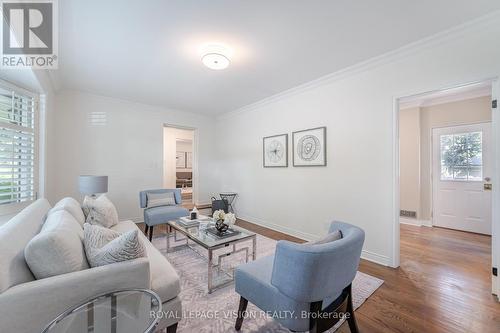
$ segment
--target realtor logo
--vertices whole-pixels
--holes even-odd
[[[57,68],[57,0],[1,0],[3,17],[2,32],[2,51],[1,68],[20,68],[53,69]]]

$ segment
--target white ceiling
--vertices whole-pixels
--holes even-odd
[[[500,8],[500,0],[379,0],[375,1],[329,0],[222,0],[201,1],[187,0],[105,0],[60,0],[60,44],[59,69],[52,72],[55,88],[78,90],[182,110],[210,114],[218,114],[236,109],[328,74],[484,15]],[[201,44],[214,41],[223,42],[235,50],[230,67],[222,71],[214,71],[202,66],[198,49]]]

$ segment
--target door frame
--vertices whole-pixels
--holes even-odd
[[[431,127],[431,138],[430,143],[431,147],[430,150],[431,156],[430,160],[431,178],[431,201],[430,205],[431,209],[431,226],[435,226],[435,216],[436,218],[435,208],[436,188],[437,184],[435,174],[435,164],[434,166],[435,158],[435,150],[434,142],[435,144],[434,130],[439,129],[459,127],[474,125],[488,124],[492,125],[492,121],[476,121],[478,122],[473,122],[448,126],[441,126]],[[493,151],[493,133],[491,131],[490,139],[490,143],[489,141],[491,151]],[[491,165],[492,165],[492,169],[491,173],[493,173],[494,158],[492,158]],[[480,182],[484,184],[484,179]],[[493,200],[492,202],[492,210],[493,208]],[[492,227],[493,225],[493,219],[492,221]],[[492,153],[492,157],[494,157]]]
[[[396,268],[400,266],[400,183],[399,122],[400,100],[404,98],[427,95],[428,94],[467,86],[481,83],[490,82],[492,86],[492,99],[497,101],[500,97],[500,79],[496,76],[466,83],[452,84],[435,90],[423,91],[394,96],[393,99],[393,198],[393,207],[392,254],[391,267]],[[500,270],[500,257],[499,253],[500,249],[500,174],[500,107],[497,107],[497,112],[492,112],[492,155],[493,162],[492,169],[492,182],[494,185],[492,191],[492,267],[496,267]],[[497,295],[500,302],[500,279],[492,275],[492,292]]]
[[[199,129],[195,127],[186,126],[173,124],[169,123],[164,123],[161,128],[162,132],[162,148],[163,146],[162,155],[165,149],[163,145],[164,140],[164,136],[163,132],[165,128],[170,128],[193,131],[193,144],[192,176],[193,177],[192,182],[193,186],[192,201],[194,205],[198,205],[199,191],[199,171],[198,167],[199,145]],[[162,158],[162,187],[164,180],[164,172],[165,164]]]

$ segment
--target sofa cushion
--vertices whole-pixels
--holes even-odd
[[[177,206],[164,206],[149,208],[144,211],[146,222],[149,226],[154,225],[167,223],[170,220],[189,215],[188,209],[175,205]]]
[[[97,199],[89,196],[85,196],[83,204],[83,211],[86,217],[86,221],[87,223],[100,225],[108,228],[118,223],[118,214],[116,209],[112,202],[109,200],[105,194],[101,194]]]
[[[99,226],[86,223],[84,227],[84,242],[86,255],[91,267],[96,267],[129,260],[140,258],[145,256],[145,248],[138,236],[139,230],[130,230],[122,233]]]
[[[178,296],[180,292],[180,280],[178,274],[169,262],[153,245],[141,232],[139,236],[145,246],[148,259],[150,263],[151,289],[159,295],[163,302],[165,302]],[[125,232],[129,230],[139,229],[133,221],[121,221],[110,229],[120,232]]]
[[[44,224],[40,233],[31,239],[24,250],[26,262],[36,279],[41,279],[57,275],[78,271],[89,268],[82,241],[83,232],[78,221],[68,212],[64,210],[60,210],[50,214]]]
[[[49,202],[45,199],[39,199],[24,209],[10,220],[0,227],[0,293],[13,286],[35,280],[25,260],[24,251],[26,245],[40,230],[46,215],[50,208]]]
[[[161,206],[171,206],[176,205],[175,197],[173,192],[167,192],[165,193],[147,193],[147,208],[149,208]]]
[[[85,216],[83,212],[82,208],[78,201],[77,201],[73,198],[69,197],[65,197],[55,204],[54,207],[50,210],[49,214],[56,211],[65,210],[69,212],[79,223],[82,227],[85,222]]]

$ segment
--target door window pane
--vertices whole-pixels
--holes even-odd
[[[444,135],[440,135],[441,165],[441,180],[482,181],[482,132],[471,132],[467,133]]]

